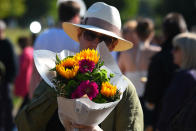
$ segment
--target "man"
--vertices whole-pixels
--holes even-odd
[[[81,10],[80,4],[81,6],[83,2],[82,0],[74,1],[76,0],[58,0],[57,3],[58,9],[59,27],[56,27],[45,30],[44,32],[39,35],[35,42],[34,46],[34,50],[42,49],[49,50],[55,52],[59,52],[64,49],[69,50],[74,52],[78,52],[79,50],[79,44],[70,38],[63,30],[61,26],[62,22],[70,22],[76,24],[80,23],[80,16],[84,13],[79,13],[81,12],[80,10],[84,11],[85,6],[84,3]],[[41,79],[37,71],[34,66],[34,69],[31,81],[30,88],[30,98],[32,98],[33,93],[38,84],[41,80]]]
[[[97,2],[90,7],[87,12],[81,25],[77,24],[73,24],[65,22],[63,23],[63,27],[65,31],[71,38],[80,43],[80,49],[96,48],[98,44],[102,41],[104,41],[110,51],[121,51],[126,50],[132,47],[132,43],[127,41],[120,37],[120,33],[121,25],[120,15],[118,11],[115,7],[108,5],[102,2]],[[24,124],[26,127],[26,131],[31,130],[35,130],[39,131],[44,130],[50,130],[54,129],[60,131],[64,131],[65,130],[56,118],[58,117],[57,110],[57,106],[56,95],[55,91],[42,81],[37,89],[41,88],[43,90],[36,90],[34,98],[31,104],[30,104],[18,115],[17,120],[17,124],[21,131],[25,130],[24,129]],[[130,130],[143,131],[143,115],[140,103],[133,85],[126,77],[123,78],[129,83],[123,95],[123,98],[117,106],[111,113],[101,124],[101,128],[105,131],[109,131],[113,130],[120,131]],[[73,126],[83,131],[92,130],[98,131],[100,129],[93,129],[95,128],[81,125],[77,125],[77,123],[74,125],[70,125],[64,128],[69,131]],[[23,123],[19,122],[23,119]],[[42,115],[38,117],[37,115]]]
[[[63,30],[61,26],[62,22],[70,22],[75,24],[79,24],[80,22],[80,6],[77,2],[71,1],[61,1],[58,5],[58,13],[59,23],[58,27],[55,27],[48,29],[38,36],[38,37],[35,42],[34,47],[35,50],[40,49],[44,49],[49,50],[55,52],[59,52],[63,49],[72,50],[70,51],[78,52],[79,47],[78,43],[77,43],[70,38]]]
[[[1,20],[0,21],[0,60],[4,66],[5,68],[5,73],[4,78],[0,85],[0,103],[1,107],[0,112],[0,130],[11,131],[13,131],[12,130],[14,126],[12,114],[12,109],[13,107],[11,98],[10,93],[10,87],[16,76],[17,72],[17,61],[16,56],[12,43],[7,39],[6,38],[5,32],[6,28],[6,24]]]

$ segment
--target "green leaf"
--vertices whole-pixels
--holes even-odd
[[[62,60],[65,60],[69,58],[73,58],[73,56],[67,56],[67,57]]]
[[[56,67],[53,68],[48,71],[56,71]]]
[[[100,67],[104,65],[104,61],[102,61],[101,60]]]
[[[61,61],[56,53],[56,64],[59,64]]]
[[[101,94],[99,94],[92,100],[96,103],[106,103],[107,101],[107,100],[103,98]]]
[[[116,74],[110,73],[110,78],[113,78],[115,75]]]
[[[72,88],[73,87],[77,87],[78,86],[78,82],[77,82],[74,80],[70,80],[67,85],[67,87]]]
[[[77,80],[80,81],[91,80],[91,77],[89,73],[83,73],[85,74],[81,73],[78,73],[78,75],[76,77]]]

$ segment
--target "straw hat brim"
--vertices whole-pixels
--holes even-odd
[[[96,32],[109,36],[113,37],[118,39],[118,44],[115,46],[114,51],[124,51],[129,49],[133,47],[133,46],[132,42],[126,40],[120,37],[114,33],[100,28],[93,26],[88,25],[76,24],[71,23],[67,22],[64,22],[63,24],[63,28],[66,33],[67,34],[74,40],[78,42],[79,42],[78,37],[78,29],[81,28],[82,28]]]

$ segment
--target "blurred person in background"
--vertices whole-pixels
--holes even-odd
[[[21,108],[26,104],[28,103],[29,99],[28,93],[29,93],[30,80],[31,80],[33,65],[33,48],[31,43],[32,43],[28,37],[22,36],[18,38],[18,44],[22,51],[22,52],[19,59],[19,73],[16,78],[14,85],[15,83],[14,94],[17,96],[19,96],[23,98],[23,102],[20,108]]]
[[[63,31],[62,26],[61,27],[62,22],[70,22],[75,24],[79,24],[80,22],[81,16],[84,15],[86,8],[84,2],[81,0],[58,0],[57,3],[58,12],[58,16],[59,22],[57,27],[51,28],[46,30],[37,37],[34,44],[34,50],[42,49],[49,50],[55,52],[59,52],[63,49],[69,50],[74,52],[78,52],[79,50],[79,44],[73,40]],[[35,66],[33,68],[33,72],[30,87],[30,91],[29,95],[31,99],[32,98],[34,90],[38,85],[41,80],[41,78]]]
[[[6,37],[5,32],[6,28],[6,24],[1,19],[0,22],[0,60],[5,67],[5,72],[4,79],[1,84],[0,86],[0,90],[1,104],[0,102],[1,107],[0,114],[0,130],[11,131],[13,131],[12,130],[14,126],[12,112],[13,107],[12,102],[12,100],[10,94],[11,93],[10,91],[11,85],[13,82],[16,76],[17,72],[17,61],[16,56],[13,45],[12,44]]]
[[[63,49],[66,49],[74,52],[78,52],[79,48],[79,44],[77,43],[68,36],[63,30],[61,26],[62,22],[69,22],[77,24],[80,23],[80,8],[81,8],[79,4],[73,0],[62,0],[58,2],[58,15],[59,21],[57,27],[55,27],[47,29],[38,36],[34,44],[34,49],[37,50],[43,49],[45,50],[49,50],[55,52],[59,52]]]
[[[5,66],[0,60],[0,86],[3,82],[5,77]],[[0,95],[0,97],[1,96],[3,95]],[[1,93],[1,92],[0,91],[0,93]],[[0,98],[1,100],[1,97]]]
[[[127,40],[132,42],[134,47],[130,50],[125,51],[121,52],[120,53],[118,63],[121,70],[123,74],[126,74],[126,72],[131,72],[133,69],[134,71],[133,66],[133,62],[131,61],[133,56],[133,51],[134,53],[136,49],[135,47],[137,46],[139,39],[138,41],[138,37],[136,33],[137,21],[135,20],[130,20],[126,22],[123,26],[122,32],[123,38]]]
[[[3,62],[0,61],[0,104],[1,106],[4,102],[3,96],[2,98],[4,91],[3,93],[1,88],[3,81],[4,83],[5,75],[5,64],[4,66]],[[3,127],[4,125],[3,126],[4,122],[4,109],[2,108],[0,108],[0,131],[4,130],[6,128]]]
[[[168,131],[195,131],[196,129],[196,118],[195,120],[196,116],[196,86],[188,98],[179,106],[179,107],[172,115],[171,119],[170,117],[170,122],[168,127],[167,130]]]
[[[178,65],[180,68],[176,73],[173,80],[172,80],[171,84],[166,93],[166,94],[163,99],[163,104],[157,128],[161,131],[168,131],[169,129],[169,125],[171,126],[170,128],[173,128],[172,131],[182,131],[180,130],[187,131],[191,131],[189,130],[195,131],[196,127],[194,122],[196,122],[196,118],[192,117],[188,117],[183,122],[182,119],[176,120],[179,122],[177,123],[173,123],[173,125],[170,125],[171,119],[172,121],[172,116],[180,107],[191,95],[196,89],[196,38],[196,34],[190,33],[183,33],[176,36],[173,41],[173,47],[174,63]],[[187,110],[187,114],[190,111],[191,114],[191,110]],[[182,118],[185,116],[181,116]]]
[[[187,30],[187,28],[186,23],[182,15],[178,13],[170,13],[165,16],[165,17],[162,24],[162,28],[164,40],[162,44],[161,43],[162,50],[153,56],[150,63],[148,70],[148,75],[147,82],[145,86],[146,87],[144,95],[144,101],[145,112],[144,110],[145,118],[145,125],[147,125],[147,128],[151,130],[156,127],[156,124],[158,120],[160,111],[161,111],[162,101],[163,95],[164,97],[165,92],[169,85],[173,76],[174,71],[176,70],[178,66],[173,62],[172,50],[173,48],[172,44],[172,40],[177,34],[188,31]]]
[[[157,34],[153,37],[152,42],[153,44],[159,46],[161,46],[161,44],[163,40],[162,35],[161,34]]]
[[[121,57],[122,60],[119,60],[119,64],[121,68],[123,73],[132,81],[136,89],[138,95],[140,99],[142,99],[144,91],[144,84],[146,80],[147,75],[147,71],[149,63],[151,58],[156,52],[160,51],[160,47],[155,46],[151,45],[151,41],[154,35],[154,25],[152,21],[148,18],[142,18],[138,19],[137,23],[135,22],[132,34],[131,33],[128,39],[134,42],[134,46],[133,50],[130,50],[124,53],[124,56]],[[126,35],[123,36],[126,37]],[[125,69],[122,68],[124,67]]]
[[[138,95],[140,99],[140,101],[143,107],[143,101],[142,99],[145,88],[144,87],[146,81],[148,66],[150,62],[152,56],[159,51],[160,51],[160,47],[152,45],[151,42],[154,36],[154,25],[151,19],[147,18],[141,18],[136,21],[132,22],[132,25],[134,25],[132,29],[132,35],[131,33],[128,37],[125,33],[126,33],[126,28],[124,28],[123,33],[125,38],[128,38],[129,40],[134,42],[134,46],[132,50],[127,50],[129,51],[123,52],[120,56],[119,61],[119,65],[122,71],[133,83],[136,89]],[[145,118],[145,111],[143,108],[144,114],[144,120]],[[123,26],[126,27],[126,26],[127,25]]]

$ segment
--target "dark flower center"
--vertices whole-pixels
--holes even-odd
[[[73,66],[68,66],[63,68],[65,68],[65,71],[67,69],[71,69],[69,70],[73,69]]]

